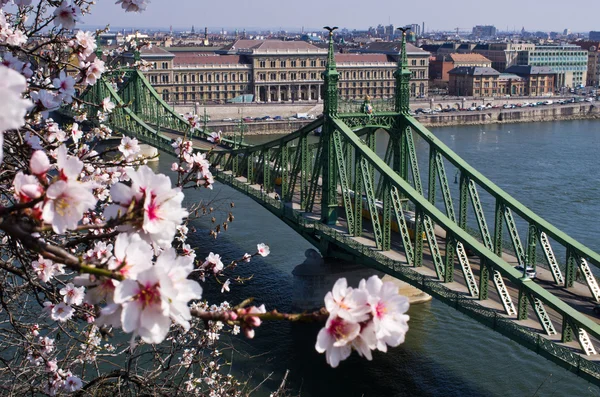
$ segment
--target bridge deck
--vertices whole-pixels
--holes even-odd
[[[220,145],[216,145],[204,139],[192,138],[194,148],[199,149],[202,151],[207,151],[211,150],[214,151],[218,151],[229,150],[230,148]],[[161,127],[159,132],[163,135],[175,140],[184,137],[183,133],[172,129]],[[154,125],[150,125],[154,128],[157,127]]]

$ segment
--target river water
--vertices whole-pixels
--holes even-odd
[[[410,327],[405,343],[385,354],[375,353],[372,363],[354,355],[335,369],[328,368],[324,357],[313,350],[319,326],[298,324],[265,324],[258,329],[254,340],[222,338],[222,342],[234,344],[234,349],[224,351],[235,373],[255,384],[271,376],[258,390],[258,395],[266,395],[279,384],[286,370],[290,372],[286,383],[293,395],[316,396],[599,396],[600,389],[434,299],[433,301],[410,307]],[[598,215],[600,211],[600,177],[597,171],[600,145],[600,121],[570,121],[551,123],[496,125],[440,128],[433,131],[439,138],[483,174],[534,211],[592,249],[600,250]],[[238,267],[237,274],[254,278],[243,285],[233,285],[230,293],[220,294],[220,286],[210,282],[205,283],[205,295],[210,301],[225,300],[235,303],[250,295],[268,307],[283,311],[290,310],[293,284],[292,268],[303,262],[305,250],[312,247],[279,219],[248,198],[228,187],[217,184],[213,190],[186,191],[186,202],[204,201],[214,208],[219,223],[231,209],[236,219],[216,240],[209,238],[210,215],[193,222],[197,230],[189,239],[201,259],[213,250],[229,260],[239,258],[246,252],[254,252],[257,243],[266,242],[271,248],[271,255]],[[164,154],[155,167],[168,174],[172,157]],[[417,140],[418,157],[427,162],[427,147]],[[274,137],[249,137],[256,142]],[[447,170],[450,180],[454,174]]]

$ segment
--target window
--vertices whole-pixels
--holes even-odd
[[[301,63],[301,67],[305,67],[307,66],[307,62],[306,60],[302,60]]]
[[[272,68],[276,68],[276,61],[270,61],[270,67]]]
[[[261,68],[265,68],[266,66],[266,62],[264,61],[259,61],[259,67]]]
[[[290,60],[290,66],[293,67],[297,67],[297,62],[296,60],[292,60],[291,62]]]
[[[315,60],[311,60],[310,62],[310,66],[312,67],[316,67],[317,65],[317,61]]]
[[[325,67],[326,66],[326,62],[325,60],[321,60],[320,65],[321,67]]]
[[[411,64],[412,66],[416,66],[417,65],[417,61],[413,59],[412,61],[411,59]]]
[[[194,82],[196,81],[196,75],[191,75],[191,81]]]
[[[204,76],[202,73],[199,77],[199,81],[202,82],[204,81]]]
[[[220,76],[221,75],[217,74],[215,76],[215,81],[218,82],[220,81]]]
[[[183,75],[183,83],[187,83],[187,75]]]
[[[179,75],[175,75],[175,83],[178,83],[179,81]]]
[[[276,80],[276,73],[271,73],[270,75],[270,79],[272,80]]]
[[[297,74],[295,73],[290,73],[290,79],[292,80],[296,80],[297,78]]]
[[[286,66],[286,62],[287,61],[283,60],[281,61],[280,62],[280,67],[285,68]]]
[[[287,80],[287,74],[285,73],[281,73],[281,80]]]
[[[162,69],[168,69],[168,64],[167,62],[163,62],[162,65]]]
[[[307,73],[301,73],[301,78],[302,80],[306,80],[307,78]]]

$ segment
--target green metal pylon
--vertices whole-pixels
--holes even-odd
[[[396,80],[395,97],[395,111],[407,115],[409,111],[409,102],[410,94],[409,81],[411,76],[411,72],[408,68],[408,64],[406,46],[406,33],[409,28],[397,28],[402,31],[401,56],[398,58],[397,69],[394,74]]]
[[[326,224],[331,225],[335,225],[337,218],[337,209],[338,205],[337,196],[337,172],[335,147],[333,136],[335,129],[333,119],[337,117],[338,105],[338,86],[339,74],[336,69],[334,48],[333,41],[333,32],[338,27],[324,27],[329,33],[329,47],[326,68],[322,75],[324,80],[324,123],[321,138],[325,156],[322,157],[323,165],[322,186],[321,221]]]

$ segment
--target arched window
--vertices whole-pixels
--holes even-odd
[[[416,95],[416,83],[412,83],[411,86],[411,95],[414,96]]]
[[[426,84],[422,83],[421,82],[420,87],[419,95],[425,95],[425,85]]]

